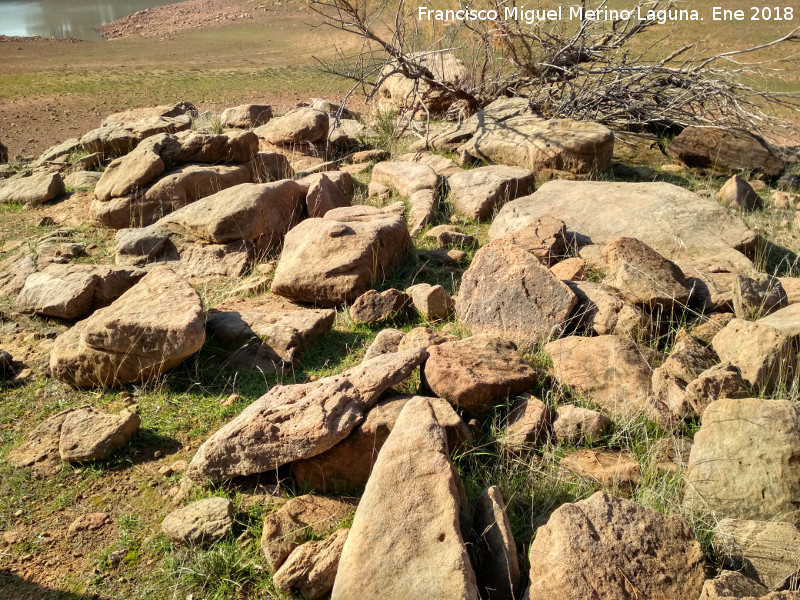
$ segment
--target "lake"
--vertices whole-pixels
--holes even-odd
[[[103,38],[94,28],[144,9],[173,3],[177,0],[42,0],[37,1],[25,0],[0,0],[0,35],[19,36],[36,36],[79,39],[97,41]]]

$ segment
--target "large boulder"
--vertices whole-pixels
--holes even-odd
[[[297,461],[292,464],[292,472],[295,479],[302,487],[321,492],[361,491],[366,485],[379,452],[395,425],[396,421],[405,405],[415,397],[397,396],[381,400],[367,413],[363,422],[346,438],[328,451],[308,459]],[[433,408],[437,421],[444,428],[450,453],[468,447],[471,443],[471,437],[466,425],[447,402],[439,398],[427,398]]]
[[[122,156],[133,150],[141,141],[149,137],[160,134],[171,134],[189,129],[191,125],[191,118],[183,113],[174,116],[152,115],[133,121],[126,119],[121,121],[113,120],[108,120],[99,128],[87,133],[79,140],[83,150],[90,154],[99,153],[104,156]]]
[[[319,219],[307,219],[292,229],[285,237],[283,249],[275,273],[272,288],[273,293],[298,301],[313,303],[323,306],[332,306],[352,301],[370,287],[374,281],[390,277],[395,268],[401,264],[411,250],[411,239],[402,217],[367,206],[333,209]]]
[[[19,311],[66,319],[75,319],[89,315],[97,309],[106,306],[115,300],[136,283],[145,275],[145,271],[138,269],[82,264],[52,264],[45,267],[42,271],[31,274],[16,299],[16,306]]]
[[[391,61],[384,68],[381,74],[381,83],[376,95],[376,110],[379,114],[389,112],[410,114],[422,119],[427,113],[438,114],[445,113],[456,100],[456,95],[445,89],[432,88],[423,81],[407,78],[400,71],[396,62]],[[422,67],[428,69],[436,80],[448,86],[457,86],[468,76],[468,71],[463,61],[452,53],[424,52],[413,54],[409,57]]]
[[[535,256],[509,240],[497,240],[482,247],[476,254],[468,270],[464,273],[456,304],[456,314],[474,334],[485,333],[512,340],[519,345],[529,344],[559,334],[577,302],[575,294],[538,261]]]
[[[425,164],[413,162],[389,161],[376,164],[372,171],[371,183],[380,183],[395,189],[401,194],[407,197],[411,205],[409,216],[409,228],[412,234],[418,233],[432,220],[438,205],[436,194],[436,190],[438,178],[433,168]]]
[[[237,476],[266,472],[285,464],[317,455],[331,448],[348,436],[352,430],[364,420],[365,413],[372,407],[384,391],[408,377],[414,369],[428,357],[423,349],[382,355],[344,372],[309,383],[274,387],[266,394],[254,402],[235,418],[216,432],[199,448],[185,474],[197,483],[217,482]]]
[[[189,546],[209,545],[222,539],[232,531],[234,511],[232,502],[226,498],[218,497],[212,497],[194,502],[167,515],[162,522],[162,531],[173,542]]]
[[[655,365],[656,353],[628,339],[611,335],[594,337],[571,336],[550,342],[543,347],[553,363],[554,373],[558,382],[569,386],[586,395],[591,401],[610,414],[633,415],[650,415],[650,397],[652,369]]]
[[[753,248],[757,237],[739,217],[730,214],[715,201],[703,198],[683,188],[665,183],[630,183],[556,180],[545,183],[535,194],[512,201],[505,205],[494,220],[489,232],[490,239],[495,239],[519,230],[543,216],[564,220],[568,229],[590,238],[593,244],[605,245],[617,238],[621,232],[646,244],[664,257],[683,266],[686,262],[699,264],[705,272],[715,265],[729,263],[737,273],[754,272],[753,264],[740,252]]]
[[[545,525],[539,528],[530,549],[530,583],[525,598],[531,600],[572,600],[576,598],[650,598],[664,600],[683,600],[699,597],[705,578],[702,550],[685,520],[678,516],[665,516],[653,509],[643,507],[631,502],[598,492],[586,500],[563,505],[554,511]]]
[[[254,128],[263,125],[269,121],[273,116],[272,107],[269,105],[246,104],[225,109],[220,116],[220,122],[223,127],[238,128]]]
[[[567,119],[544,119],[529,115],[519,115],[498,123],[488,122],[480,127],[472,138],[456,150],[463,163],[482,160],[492,163],[516,166],[535,171],[545,168],[570,171],[576,173],[600,172],[610,168],[614,146],[614,134],[606,127],[597,123]]]
[[[457,212],[465,217],[482,221],[490,219],[494,212],[510,200],[531,194],[535,191],[535,174],[525,169],[501,165],[492,165],[462,171],[449,176],[450,198]]]
[[[33,206],[38,205],[53,199],[65,193],[66,189],[61,174],[43,172],[24,177],[13,178],[0,182],[0,204],[17,203]]]
[[[478,413],[483,413],[523,392],[530,390],[536,381],[536,373],[517,353],[514,343],[492,337],[475,336],[460,340],[433,346],[428,349],[429,357],[423,369],[424,382],[437,396],[443,398],[458,408]]]
[[[317,340],[331,329],[335,318],[335,311],[328,309],[309,309],[274,298],[261,298],[228,300],[208,312],[206,329],[209,339],[208,346],[224,358],[224,363],[227,367],[259,369],[263,371],[282,370],[285,366],[298,364],[306,352]]]
[[[173,367],[199,350],[205,339],[203,306],[199,295],[186,281],[167,267],[160,266],[155,268],[109,306],[96,311],[88,318],[78,323],[55,340],[50,357],[50,370],[54,377],[78,387],[122,385],[149,379]]]
[[[282,145],[290,145],[326,142],[329,126],[329,118],[328,113],[311,108],[299,108],[289,112],[282,116],[271,120],[267,123],[255,129],[254,133],[260,138],[271,144]]]
[[[478,600],[479,595],[474,574],[462,535],[460,521],[465,502],[459,476],[449,458],[446,436],[429,402],[419,397],[407,403],[381,450],[359,505],[343,551],[332,593],[332,600],[347,600],[358,597],[379,598],[390,600],[421,598],[464,600]]]
[[[730,128],[712,127],[697,127],[691,126],[686,128],[669,143],[667,152],[689,166],[713,170],[726,173],[733,172],[758,172],[770,177],[780,175],[784,169],[784,163],[762,139],[742,130]]]
[[[800,461],[797,456],[800,445],[800,407],[791,401],[746,398],[742,399],[721,399],[710,403],[703,414],[702,426],[695,436],[688,467],[684,504],[687,508],[713,512],[719,517],[762,520],[779,519],[800,524]]]

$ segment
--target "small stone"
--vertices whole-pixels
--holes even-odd
[[[225,537],[232,530],[234,512],[232,503],[226,498],[215,497],[200,500],[169,514],[162,523],[162,530],[167,537],[174,542],[187,545],[200,545],[211,544]]]
[[[411,299],[408,294],[393,288],[380,293],[375,290],[369,290],[360,296],[354,301],[349,310],[350,316],[355,324],[371,324],[393,319],[402,319]]]
[[[571,405],[563,405],[558,407],[553,424],[553,432],[559,442],[570,445],[578,445],[584,443],[595,443],[601,439],[611,424],[611,420],[605,415],[596,411]]]

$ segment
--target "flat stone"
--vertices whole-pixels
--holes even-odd
[[[556,263],[561,255],[566,254],[566,242],[567,232],[564,222],[550,217],[545,217],[541,219],[536,219],[504,237],[532,254],[545,266],[550,266]]]
[[[447,177],[450,188],[450,198],[459,214],[468,218],[484,221],[489,219],[497,209],[509,201],[521,196],[532,194],[535,190],[535,174],[524,169],[502,165],[492,165],[459,172]]]
[[[35,206],[56,198],[65,193],[66,189],[61,175],[57,173],[37,173],[27,177],[15,178],[0,181],[0,204],[18,203]]]
[[[675,157],[688,166],[723,172],[732,172],[741,171],[762,173],[768,176],[778,176],[784,169],[784,162],[759,138],[743,130],[717,127],[697,127],[691,126],[686,128],[670,142],[667,150],[670,155]]]
[[[597,283],[589,282],[566,282],[578,299],[578,304],[574,310],[570,319],[575,326],[600,335],[614,334],[635,339],[650,329],[649,320],[640,308],[622,299],[611,289]]]
[[[590,479],[604,486],[618,488],[629,491],[632,487],[641,483],[641,472],[639,464],[633,455],[623,452],[588,449],[582,449],[568,452],[560,461],[560,467],[569,471],[580,477]]]
[[[69,413],[61,424],[59,446],[59,453],[62,460],[68,462],[81,462],[106,458],[127,444],[131,437],[139,428],[141,421],[138,415],[124,410],[117,415],[108,414],[89,407],[83,407]]]
[[[602,439],[612,422],[606,415],[596,411],[572,405],[560,405],[557,410],[553,422],[553,432],[557,440],[564,444],[577,446],[583,443],[595,443]]]
[[[280,117],[275,118],[254,130],[257,136],[271,144],[282,145],[305,144],[323,142],[327,139],[329,128],[329,118],[328,113],[310,108],[300,108],[291,111]]]
[[[355,324],[372,324],[391,319],[404,319],[411,300],[408,294],[399,290],[392,288],[383,292],[378,292],[374,290],[369,290],[354,300],[349,310],[350,316]]]
[[[223,127],[240,128],[254,128],[263,125],[269,121],[273,115],[272,109],[271,105],[245,104],[225,109],[220,116],[220,122]]]
[[[523,398],[515,403],[507,418],[507,426],[502,438],[502,443],[508,448],[514,451],[520,452],[533,450],[545,442],[549,434],[553,420],[552,411],[540,400],[528,394],[524,394]]]
[[[349,531],[348,529],[340,529],[328,536],[325,540],[308,542],[295,549],[279,569],[274,573],[272,580],[275,586],[280,590],[286,593],[296,590],[300,592],[306,600],[314,600],[328,593],[333,587],[340,557]]]
[[[399,346],[405,334],[397,329],[388,328],[379,331],[374,340],[367,350],[363,362],[380,355],[399,351]]]
[[[167,515],[162,523],[162,531],[173,542],[190,546],[209,545],[226,537],[232,531],[234,513],[233,504],[227,498],[215,497],[196,501]]]
[[[686,386],[686,397],[695,414],[702,418],[703,413],[710,403],[723,398],[742,398],[748,395],[746,384],[742,378],[740,370],[729,363],[724,363],[709,368],[701,373]]]
[[[758,598],[765,597],[769,591],[767,588],[737,571],[722,571],[717,578],[707,580],[704,585],[699,600],[738,600],[742,598]]]

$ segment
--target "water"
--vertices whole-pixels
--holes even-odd
[[[36,36],[79,39],[86,40],[101,40],[102,36],[94,28],[144,9],[173,3],[178,0],[10,0],[0,0],[0,35],[19,36]]]

